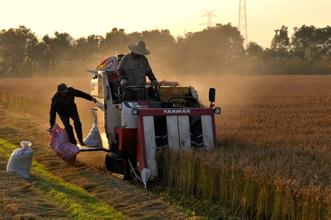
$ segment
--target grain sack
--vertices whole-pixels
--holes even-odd
[[[89,133],[85,139],[83,140],[86,145],[88,146],[95,147],[99,147],[101,144],[101,139],[99,133],[99,131],[97,125],[97,116],[96,109],[92,109],[92,112],[91,110],[94,120],[94,122],[92,128],[91,128]]]
[[[65,130],[56,124],[55,123],[54,127],[50,133],[51,133],[51,141],[50,145],[51,147],[57,155],[58,156],[66,162],[69,163],[74,163],[76,159],[76,156],[79,152],[79,148],[75,145],[69,142],[67,135]]]
[[[84,143],[88,146],[94,147],[98,147],[101,143],[101,142],[98,129],[97,125],[94,122],[92,127],[93,128],[91,128],[89,133],[85,139],[84,138]]]
[[[17,174],[19,176],[25,179],[29,178],[30,168],[31,170],[32,161],[33,151],[31,147],[32,143],[28,141],[22,141],[20,142],[21,148],[14,150],[11,155],[7,164],[7,167],[6,171],[9,172],[13,172]]]

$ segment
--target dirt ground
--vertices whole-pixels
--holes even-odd
[[[15,175],[4,172],[6,164],[6,158],[1,157],[0,166],[1,171],[0,176],[0,216],[1,219],[33,219],[37,217],[40,218],[66,219],[70,219],[66,212],[57,204],[38,191],[32,184],[27,181],[23,180]]]

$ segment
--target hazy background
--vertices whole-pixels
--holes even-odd
[[[151,53],[148,57],[152,67],[159,74],[233,74],[327,74],[331,73],[331,18],[331,1],[327,0],[247,0],[248,36],[238,30],[239,0],[154,1],[150,0],[135,1],[131,0],[121,1],[98,0],[92,1],[63,0],[55,1],[32,0],[28,1],[10,0],[2,0],[0,18],[0,77],[9,77],[40,75],[47,76],[66,76],[81,75],[87,69],[94,68],[105,57],[128,52],[127,45],[144,39]],[[208,11],[212,11],[212,21],[208,20],[206,15]]]
[[[174,36],[181,36],[188,32],[196,32],[206,27],[200,24],[206,23],[206,18],[202,16],[206,10],[213,10],[217,16],[212,20],[216,23],[231,23],[236,27],[238,23],[238,12],[239,0],[169,0],[165,1],[149,0],[143,0],[139,1],[133,0],[116,1],[112,0],[69,0],[59,0],[55,1],[45,0],[0,0],[0,29],[6,29],[19,26],[24,25],[30,28],[40,37],[46,34],[53,34],[55,30],[61,32],[68,32],[75,38],[92,34],[96,34],[103,35],[114,27],[123,28],[128,32],[140,31],[154,29],[169,29]],[[305,24],[319,27],[328,25],[331,19],[331,0],[247,0],[248,27],[249,41],[255,41],[263,46],[269,46],[275,29],[284,24],[288,26],[291,33],[293,27]]]

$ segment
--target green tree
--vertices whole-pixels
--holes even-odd
[[[105,52],[109,53],[110,51],[114,52],[118,52],[116,53],[123,51],[124,48],[126,48],[129,41],[128,42],[128,37],[124,30],[125,29],[121,29],[113,28],[111,32],[106,33],[106,35],[104,39],[101,43],[101,49]]]
[[[171,35],[169,30],[152,30],[150,31],[143,31],[141,34],[141,39],[143,39],[146,43],[148,47],[151,51],[150,60],[153,65],[156,69],[158,71],[163,71],[170,68],[171,67],[171,63],[170,59],[172,51],[172,48],[175,48],[175,44],[176,42],[173,36]]]
[[[102,36],[98,35],[91,35],[87,37],[88,38],[83,37],[76,40],[75,51],[75,57],[81,60],[85,60],[94,55],[100,53],[100,46],[101,42],[105,39]]]
[[[225,25],[219,24],[213,27],[210,27],[201,31],[193,33],[188,33],[184,38],[178,39],[173,56],[175,59],[175,66],[179,67],[184,71],[196,72],[199,71],[213,71],[222,69],[224,72],[227,69],[238,66],[244,57],[245,53],[243,45],[243,39],[238,29],[230,24]]]
[[[264,52],[264,51],[263,47],[258,44],[255,42],[249,42],[248,46],[247,47],[246,52],[249,57],[262,57]]]
[[[290,48],[290,39],[288,35],[288,28],[285,26],[283,26],[279,29],[275,30],[275,34],[272,40],[271,46],[271,50],[273,54],[273,55],[281,57],[287,56]]]
[[[330,57],[331,49],[331,27],[328,26],[324,28],[317,28],[314,26],[306,26],[304,25],[299,28],[296,27],[294,30],[295,31],[292,37],[292,44],[293,52],[296,56],[301,58],[311,63],[318,62],[323,59],[327,59]]]
[[[24,73],[25,72],[27,73],[31,71],[32,60],[28,57],[31,50],[38,42],[38,41],[34,33],[29,29],[24,26],[20,26],[16,29],[10,28],[12,29],[4,30],[0,31],[0,57],[2,57],[2,66],[0,69],[5,72],[12,74]]]
[[[49,70],[53,71],[53,72],[57,69],[55,68],[61,64],[64,65],[69,65],[73,62],[74,56],[74,47],[76,46],[76,42],[74,38],[72,37],[67,33],[63,33],[55,32],[55,36],[54,37],[50,37],[46,35],[42,38],[42,42],[47,48],[44,55],[45,57],[44,59],[46,63],[45,63]]]

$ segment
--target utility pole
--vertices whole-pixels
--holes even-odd
[[[216,15],[213,10],[211,11],[206,10],[204,15],[202,16],[207,18],[206,23],[202,24],[203,25],[207,25],[205,26],[210,27],[214,24],[213,20],[213,17],[216,17]]]
[[[238,28],[239,30],[244,37],[245,38],[244,40],[246,46],[248,42],[248,32],[247,15],[246,0],[239,0],[239,11]]]

